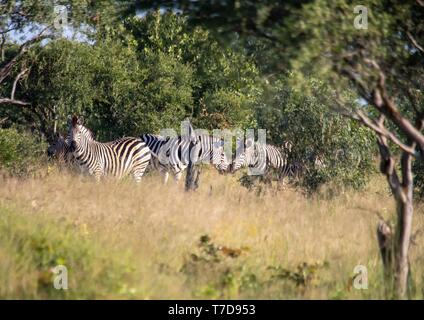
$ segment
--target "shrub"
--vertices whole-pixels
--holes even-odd
[[[19,175],[19,176],[26,175],[33,173],[40,165],[46,152],[47,145],[28,133],[20,132],[16,128],[2,129],[0,127],[0,168],[12,174]]]
[[[421,201],[424,197],[424,162],[419,160],[418,161],[414,161],[413,165],[414,183],[414,188],[415,194]]]
[[[375,143],[373,133],[353,120],[348,119],[332,110],[335,97],[330,89],[319,81],[310,80],[309,85],[311,91],[310,95],[292,88],[286,78],[276,82],[264,95],[264,103],[258,106],[256,111],[259,127],[267,129],[267,138],[272,144],[280,145],[286,141],[291,141],[293,146],[289,161],[301,171],[299,184],[309,190],[315,190],[325,183],[335,186],[338,190],[339,186],[358,188],[363,187],[373,170],[373,157],[375,150]]]

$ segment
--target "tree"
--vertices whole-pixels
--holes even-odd
[[[252,1],[241,2],[235,1],[207,1],[197,2],[183,0],[164,2],[159,5],[183,10],[195,24],[200,22],[212,25],[216,22],[221,22],[224,29],[264,39],[279,49],[278,59],[286,58],[287,66],[294,70],[299,83],[305,83],[304,79],[311,75],[326,81],[338,90],[339,95],[335,104],[339,112],[357,120],[376,133],[380,156],[380,170],[386,177],[397,205],[397,222],[391,244],[394,259],[392,265],[385,265],[392,277],[395,296],[406,297],[409,268],[408,261],[408,250],[410,242],[413,211],[413,186],[412,163],[414,157],[421,158],[424,150],[423,119],[423,82],[424,5],[421,0],[399,1],[395,0],[375,1],[364,1],[363,6],[355,9],[356,3],[346,0],[329,1],[322,0],[299,2],[299,6],[291,2],[267,1],[260,4]],[[354,22],[359,14],[365,14],[366,9],[368,13],[368,29],[356,28]],[[353,90],[366,106],[349,102],[345,96],[347,88]],[[400,171],[396,169],[396,153],[401,150]],[[145,5],[158,6],[160,1],[148,1]],[[402,104],[405,99],[408,103]]]
[[[386,177],[397,205],[397,220],[391,243],[393,264],[385,264],[393,281],[395,297],[405,297],[407,293],[407,282],[409,270],[408,253],[412,227],[413,205],[413,185],[412,162],[414,157],[422,157],[424,136],[421,132],[424,124],[422,91],[424,82],[423,72],[424,66],[423,52],[418,44],[424,41],[424,29],[421,22],[424,17],[422,2],[370,1],[365,3],[375,23],[369,22],[369,29],[364,32],[356,29],[353,23],[347,24],[342,21],[353,21],[354,15],[350,2],[340,0],[336,4],[323,1],[318,9],[306,5],[300,13],[303,19],[311,18],[311,24],[299,31],[307,33],[309,56],[298,57],[297,63],[304,67],[318,64],[331,67],[331,75],[323,68],[314,68],[333,84],[345,80],[349,81],[343,86],[352,85],[361,98],[368,104],[364,107],[347,103],[343,96],[339,95],[339,111],[348,116],[357,120],[375,132],[380,154],[380,170]],[[396,167],[396,147],[400,149],[400,172]],[[312,46],[317,45],[318,41],[327,49],[318,53]],[[320,20],[312,18],[323,12],[332,12]]]
[[[279,146],[288,141],[292,141],[292,146],[289,156],[289,161],[293,166],[297,177],[296,182],[302,187],[309,191],[315,191],[321,186],[325,184],[329,187],[328,190],[336,193],[350,187],[358,189],[365,185],[373,171],[373,159],[370,155],[375,154],[374,142],[371,130],[363,127],[353,120],[346,118],[332,110],[333,102],[336,96],[335,92],[323,82],[316,79],[309,79],[308,83],[311,93],[307,94],[291,86],[291,76],[282,76],[268,85],[255,108],[258,127],[267,129],[267,140],[272,144]]]
[[[46,38],[43,34],[44,30],[33,38],[23,43],[16,51],[12,53],[12,57],[8,61],[1,64],[0,75],[0,84],[7,79],[12,77],[13,72],[16,67],[21,63],[22,57],[26,54],[30,47],[37,43]],[[6,97],[0,98],[0,105],[4,104],[10,104],[22,106],[27,106],[31,104],[16,97],[16,90],[18,86],[19,81],[28,73],[29,69],[25,64],[21,64],[19,72],[15,75],[13,80],[8,87],[10,87],[10,97]]]
[[[175,81],[176,85],[187,83],[191,88],[191,101],[186,103],[185,114],[193,119],[193,124],[197,127],[209,129],[216,128],[227,128],[233,126],[245,127],[252,124],[251,108],[254,103],[257,90],[257,69],[253,61],[242,52],[221,46],[209,31],[200,27],[191,29],[186,18],[171,12],[152,11],[143,18],[135,17],[125,20],[125,27],[131,34],[136,44],[140,62],[144,65],[152,65],[157,67],[149,73],[150,78],[181,72],[179,81]],[[166,82],[160,85],[166,95],[166,88],[170,85]],[[184,80],[189,78],[186,73],[191,71],[190,82]],[[151,97],[150,101],[155,101],[155,97]],[[164,102],[158,101],[160,106]],[[156,64],[158,58],[160,63]]]
[[[80,30],[90,34],[105,23],[111,23],[123,14],[131,13],[136,8],[127,1],[104,1],[88,2],[84,0],[76,0],[64,2],[34,0],[24,1],[2,1],[0,3],[0,85],[0,105],[6,106],[0,110],[0,114],[6,115],[9,123],[9,117],[15,120],[20,117],[27,123],[32,123],[30,127],[34,130],[38,130],[47,137],[51,136],[48,125],[50,116],[56,113],[56,105],[34,105],[33,96],[21,92],[24,85],[29,83],[27,79],[31,71],[36,53],[42,51],[42,44],[45,39],[53,39],[64,30],[55,23],[59,18],[56,6],[62,6],[67,10],[66,21],[60,20],[61,27],[66,25],[76,31]],[[18,45],[19,41],[24,43]]]

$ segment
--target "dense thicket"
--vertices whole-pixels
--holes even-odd
[[[301,184],[311,190],[328,182],[357,187],[362,186],[371,170],[372,152],[370,133],[351,121],[337,115],[331,111],[333,97],[328,87],[314,80],[310,80],[312,93],[293,87],[287,72],[269,76],[259,58],[262,41],[251,39],[250,47],[245,47],[245,39],[233,37],[231,46],[226,46],[216,40],[214,33],[202,27],[191,27],[186,17],[168,12],[153,11],[142,17],[134,16],[113,22],[97,25],[95,35],[90,28],[90,41],[78,34],[74,39],[54,38],[37,45],[21,58],[21,64],[29,67],[30,71],[18,84],[17,97],[32,104],[26,107],[9,105],[0,109],[0,119],[4,119],[3,126],[17,125],[23,130],[29,130],[50,140],[55,130],[65,131],[67,116],[74,113],[82,115],[101,141],[109,140],[126,135],[136,136],[147,132],[156,133],[165,128],[180,129],[180,122],[187,117],[191,117],[195,127],[208,129],[223,128],[267,128],[267,142],[278,145],[287,140],[293,141],[294,149],[290,159],[302,165],[304,174]],[[12,57],[19,48],[11,41],[7,43],[7,56]],[[0,90],[6,96],[14,82],[8,81]],[[20,70],[17,66],[12,75],[16,75]],[[324,166],[316,166],[317,158]]]
[[[374,142],[371,132],[355,121],[347,119],[333,110],[335,95],[334,91],[322,82],[316,79],[310,79],[308,85],[312,93],[308,94],[290,86],[290,76],[276,81],[272,86],[268,86],[255,108],[255,112],[259,127],[267,129],[267,138],[278,146],[287,141],[294,142],[290,157],[290,163],[295,165],[301,178],[299,184],[310,190],[314,190],[323,184],[331,182],[336,186],[345,186],[360,188],[367,182],[373,167]]]

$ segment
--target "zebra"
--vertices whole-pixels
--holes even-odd
[[[148,134],[144,134],[140,137],[150,149],[153,156],[152,166],[156,168],[165,175],[164,183],[166,183],[170,172],[173,173],[175,181],[179,181],[184,171],[188,165],[188,153],[190,142],[190,138],[185,136],[171,137],[166,138],[158,135]],[[219,138],[210,136],[206,134],[197,135],[200,145],[199,153],[197,157],[196,163],[207,162],[214,164],[215,168],[221,173],[226,172],[229,166],[229,162],[225,154],[223,146],[223,141]]]
[[[75,167],[76,163],[75,159],[71,150],[71,143],[69,135],[65,138],[62,134],[57,134],[54,141],[49,146],[47,150],[47,154],[49,159],[54,159],[58,162],[60,166],[66,165],[70,167]]]
[[[288,156],[292,148],[292,142],[287,142],[283,144],[280,151],[278,147],[268,144],[262,144],[258,143],[254,144],[253,139],[248,139],[243,143],[241,139],[237,139],[236,157],[230,167],[230,171],[233,173],[244,167],[254,168],[256,173],[265,173],[269,168],[273,168],[277,170],[279,178],[280,179],[293,174],[293,169],[288,160]]]
[[[151,158],[150,150],[142,140],[138,138],[128,137],[121,138],[111,142],[103,143],[95,141],[93,133],[83,125],[83,119],[74,116],[68,122],[71,145],[71,149],[78,164],[83,170],[94,176],[98,182],[102,176],[110,175],[121,178],[131,173],[136,182],[140,182],[141,178],[144,173]]]
[[[143,142],[147,145],[150,150],[151,154],[150,166],[155,170],[159,171],[164,177],[164,184],[166,184],[168,180],[170,168],[167,166],[159,162],[158,155],[160,149],[168,140],[164,137],[159,135],[151,134],[144,134],[140,136],[140,137]]]

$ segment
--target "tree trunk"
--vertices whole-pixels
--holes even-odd
[[[399,179],[395,166],[395,160],[391,155],[385,138],[380,136],[378,142],[381,158],[380,169],[386,176],[396,202],[397,219],[393,238],[391,228],[385,223],[380,223],[377,233],[381,253],[385,270],[386,280],[390,285],[389,287],[395,298],[402,299],[407,297],[409,268],[408,252],[410,243],[412,228],[413,206],[413,186],[412,163],[412,156],[404,151],[401,158],[401,167],[402,179]],[[415,143],[409,143],[414,149]]]
[[[195,165],[191,160],[188,166],[185,184],[185,190],[188,191],[192,191],[196,190],[199,186],[199,180],[201,172],[201,171],[200,167]]]
[[[5,44],[6,38],[5,34],[3,34],[1,35],[0,48],[0,62],[2,62],[2,64],[5,60],[5,50],[4,46]]]
[[[187,127],[188,125],[187,132],[189,139],[190,137],[190,142],[188,152],[188,164],[186,177],[185,184],[185,191],[193,191],[197,189],[199,185],[199,180],[201,171],[200,167],[196,165],[200,149],[200,142],[198,138],[195,133],[194,129],[191,124],[187,118],[186,123]]]
[[[413,186],[412,163],[411,155],[404,152],[401,161],[401,167],[403,180],[402,182],[403,196],[402,201],[398,201],[397,206],[397,225],[395,235],[395,284],[396,296],[399,298],[405,298],[407,293],[409,268],[408,254],[412,230],[413,206]]]

